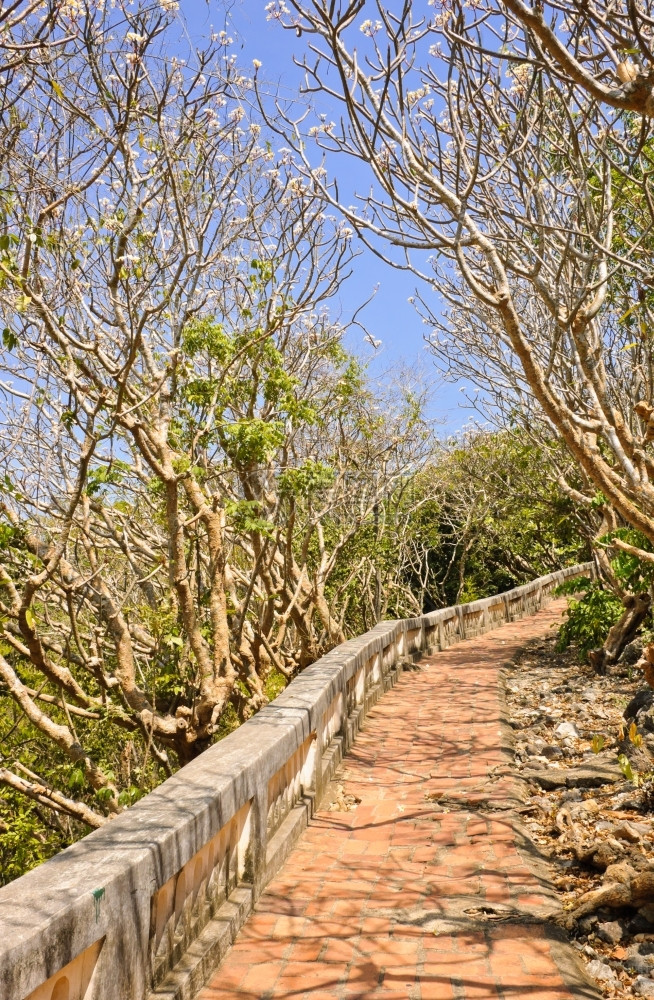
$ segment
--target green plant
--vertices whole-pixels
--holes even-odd
[[[627,592],[638,592],[650,588],[654,583],[654,564],[644,560],[634,553],[614,549],[611,556],[611,567],[616,578]],[[632,528],[622,527],[599,538],[599,543],[610,546],[613,539],[618,539],[638,549],[648,552],[654,551],[652,545],[643,533]]]
[[[569,596],[581,593],[586,592],[592,587],[592,581],[590,577],[573,577],[565,580],[554,589],[554,596]]]
[[[630,762],[628,758],[625,754],[620,754],[618,757],[618,763],[622,772],[626,779],[632,782],[637,788],[640,780],[640,776],[638,772],[633,770]]]
[[[593,583],[579,600],[571,599],[566,614],[566,619],[560,629],[556,648],[560,652],[573,643],[578,647],[582,662],[586,662],[589,651],[602,645],[611,627],[620,617],[623,612],[623,606],[616,596]]]

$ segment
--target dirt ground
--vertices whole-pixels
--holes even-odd
[[[514,665],[506,667],[506,696],[515,739],[515,761],[524,794],[523,819],[534,841],[548,860],[552,880],[562,903],[561,922],[565,923],[591,975],[608,998],[654,996],[654,891],[654,799],[654,693],[648,688],[635,664],[639,650],[629,646],[623,661],[602,678],[582,663],[575,648],[557,653],[555,632],[550,638],[529,643]],[[583,897],[596,889],[596,896]]]

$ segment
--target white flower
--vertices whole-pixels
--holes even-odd
[[[267,16],[267,20],[275,19],[280,20],[285,14],[289,14],[290,10],[284,0],[272,0],[266,5],[265,9]]]
[[[262,67],[262,63],[261,61],[257,59],[253,59],[252,62],[253,65],[256,71],[257,70]]]
[[[382,29],[382,23],[378,20],[374,22],[370,19],[366,19],[360,26],[360,31],[367,36],[372,37]]]
[[[430,93],[429,86],[425,85],[418,89],[407,93],[407,102],[410,107],[417,103],[422,98],[428,95]]]

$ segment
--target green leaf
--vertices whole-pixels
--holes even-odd
[[[634,782],[636,780],[636,776],[632,768],[628,757],[624,754],[620,754],[618,757],[618,763],[623,774],[627,780]]]
[[[75,767],[69,776],[67,783],[69,789],[73,791],[79,791],[85,786],[85,777],[84,770],[78,767]]]
[[[5,327],[2,332],[2,340],[4,347],[11,351],[15,349],[18,346],[19,342],[18,338],[9,328]]]

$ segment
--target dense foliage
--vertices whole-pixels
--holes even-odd
[[[583,596],[570,598],[565,620],[560,628],[557,648],[562,651],[574,643],[577,648],[581,662],[587,662],[589,652],[602,646],[611,627],[620,619],[624,610],[621,602],[615,594],[596,583],[589,581],[578,581],[577,587],[584,590]]]
[[[405,470],[356,517],[356,510],[366,485],[359,460],[339,470],[332,452],[332,434],[324,451],[316,450],[330,395],[345,376],[349,390],[337,409],[341,428],[356,426],[340,443],[361,448],[380,432],[365,371],[330,338],[320,365],[320,387],[310,393],[322,416],[308,419],[312,460],[291,462],[289,449],[283,464],[257,462],[254,467],[267,485],[263,500],[239,498],[239,484],[249,484],[241,465],[243,438],[228,463],[224,458],[215,484],[225,483],[227,564],[235,579],[230,585],[230,641],[237,655],[240,622],[238,577],[245,573],[254,546],[267,546],[274,537],[288,538],[293,558],[304,558],[308,573],[315,573],[323,552],[339,551],[325,583],[325,600],[340,631],[305,652],[306,663],[342,637],[358,634],[381,617],[402,616],[496,592],[585,556],[583,534],[569,508],[570,500],[547,479],[543,454],[506,433],[471,432],[458,441],[432,447],[421,467]],[[52,740],[5,690],[0,693],[0,743],[16,777],[25,779],[29,797],[16,786],[4,790],[0,814],[0,866],[5,880],[12,879],[88,831],[83,814],[73,815],[71,803],[86,807],[92,817],[105,810],[110,793],[90,786],[84,756],[92,760],[114,789],[119,810],[133,804],[178,765],[173,753],[148,733],[135,727],[123,705],[106,691],[87,708],[63,697],[18,650],[15,632],[13,645],[4,644],[0,651],[55,724],[67,727],[75,740],[78,760]],[[152,654],[139,659],[147,690],[154,691],[160,712],[188,703],[197,688],[178,613],[159,598],[155,609],[134,590],[124,600],[132,626],[155,638]],[[145,532],[145,525],[165,523],[159,484],[151,478],[139,492],[124,461],[117,467],[98,466],[88,477],[86,492],[94,505],[101,504],[107,518],[125,513]],[[303,662],[292,659],[303,647],[294,634],[287,657],[240,675],[218,720],[214,740],[231,731],[252,709],[252,695],[256,689],[260,704],[277,694]],[[293,370],[293,343],[288,340],[279,351],[268,341],[256,369],[282,383]],[[189,381],[182,391],[178,434],[193,436],[199,386]],[[195,325],[188,331],[188,351],[208,351],[218,335],[214,324]],[[5,566],[30,557],[21,535],[8,533],[2,542]],[[52,599],[35,609],[35,617],[47,614],[53,631],[70,621]],[[345,500],[324,505],[338,475],[343,475]],[[260,629],[265,607],[254,595],[249,629]],[[70,671],[86,685],[85,673],[69,655]],[[320,511],[319,530],[311,537],[306,528]],[[117,576],[123,577],[129,570],[114,552]],[[85,629],[83,612],[73,620],[78,631]],[[251,385],[251,376],[237,381],[241,392]],[[191,535],[185,547],[194,553],[197,539]],[[414,405],[408,427],[418,427]],[[260,436],[249,447],[261,449]]]

